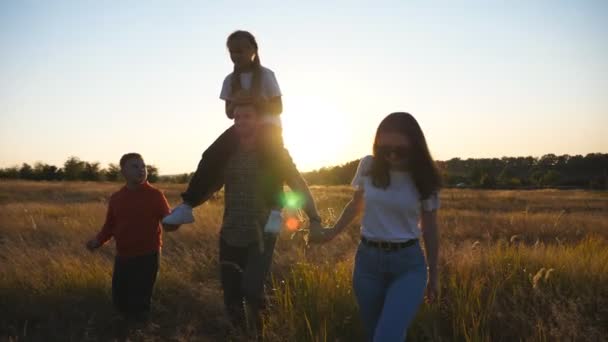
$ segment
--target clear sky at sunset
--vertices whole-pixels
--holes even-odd
[[[223,79],[233,69],[224,44],[228,34],[237,29],[250,30],[258,39],[262,64],[274,70],[283,93],[285,142],[300,169],[304,171],[354,160],[369,153],[376,127],[383,117],[393,111],[409,111],[420,121],[435,159],[562,154],[608,153],[608,1],[111,1],[6,1],[0,1],[0,168],[39,161],[60,165],[72,154],[88,161],[116,162],[124,152],[141,152],[148,163],[155,164],[163,175],[193,171],[203,150],[230,124],[218,97]]]

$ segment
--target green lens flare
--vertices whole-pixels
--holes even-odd
[[[303,209],[305,200],[303,195],[297,192],[288,192],[284,193],[283,200],[283,205],[285,208],[294,209]]]

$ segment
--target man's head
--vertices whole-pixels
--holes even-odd
[[[140,184],[145,182],[147,178],[147,171],[145,163],[141,155],[137,153],[127,153],[121,157],[120,162],[121,172],[128,184]]]
[[[254,136],[258,126],[258,112],[256,108],[253,104],[238,105],[234,110],[234,121],[235,129],[240,138],[249,138]]]

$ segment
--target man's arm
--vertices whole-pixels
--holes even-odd
[[[305,211],[310,221],[316,225],[321,224],[321,218],[316,207],[314,199],[306,182],[302,176],[298,172],[296,177],[295,175],[286,180],[287,185],[293,190],[297,192],[303,196],[305,201],[304,211]]]
[[[311,222],[319,226],[321,222],[321,218],[317,210],[314,199],[306,182],[297,169],[289,153],[286,149],[283,149],[282,153],[280,153],[281,159],[280,161],[283,172],[284,180],[291,189],[299,193],[304,197],[305,201],[304,210]]]

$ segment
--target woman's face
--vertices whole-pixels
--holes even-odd
[[[255,56],[255,47],[247,39],[241,38],[237,38],[229,41],[228,44],[228,48],[230,55],[232,61],[237,68],[241,68],[250,65]]]
[[[388,162],[391,168],[406,168],[408,160],[410,156],[411,143],[408,137],[402,134],[394,132],[379,132],[376,143],[376,151],[379,158],[382,158]]]

